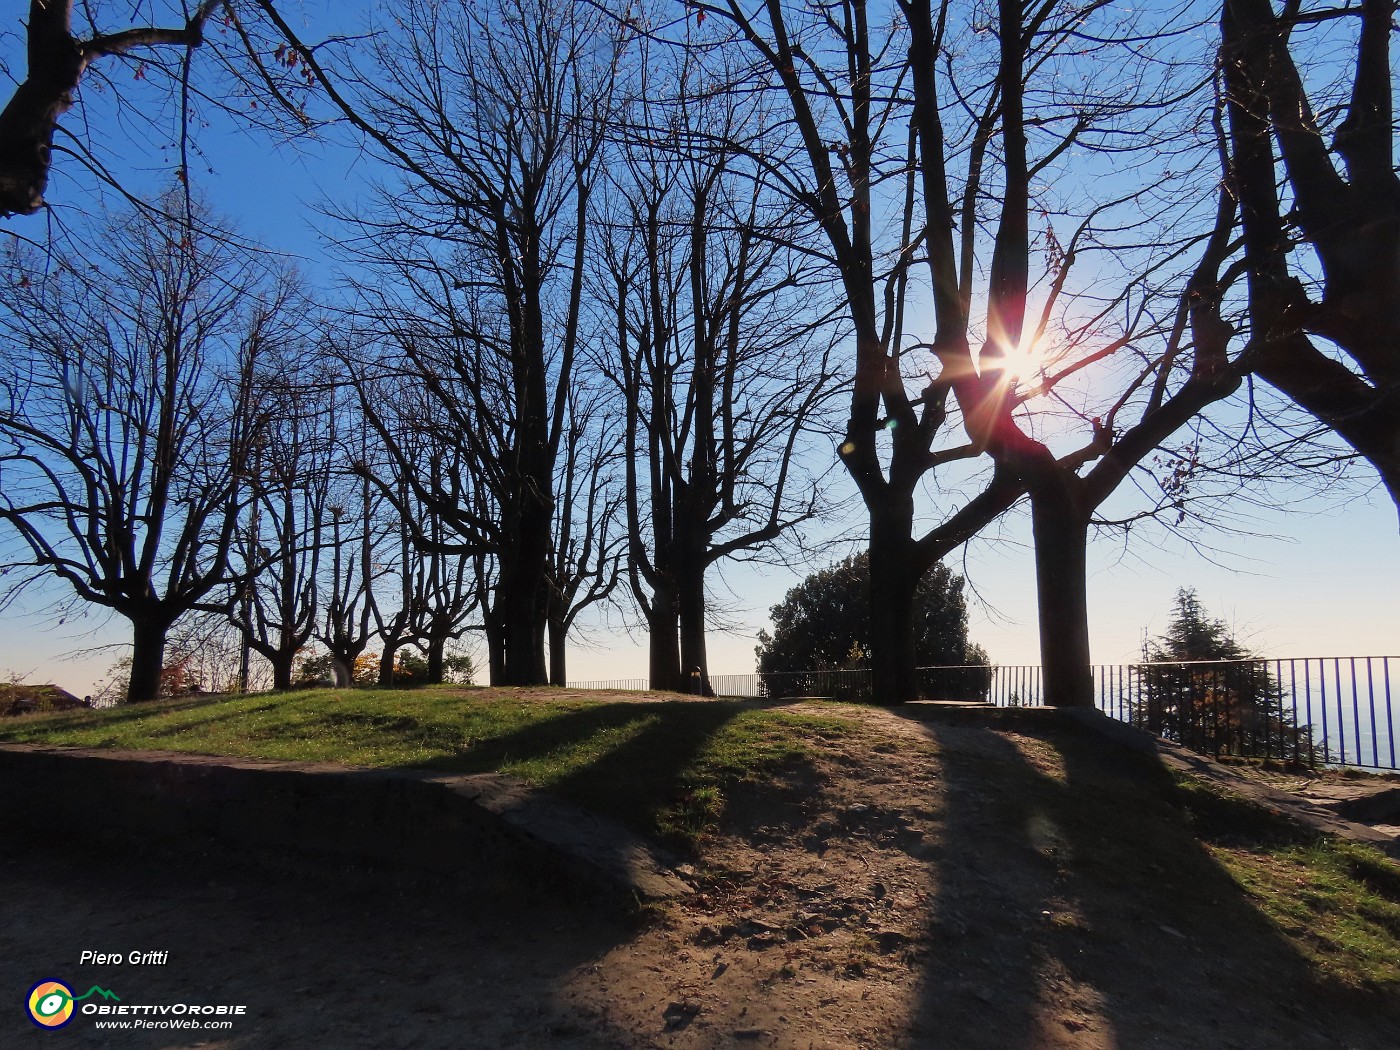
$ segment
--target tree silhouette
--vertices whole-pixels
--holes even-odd
[[[1223,621],[1209,617],[1194,589],[1182,588],[1175,595],[1173,613],[1165,632],[1146,646],[1139,684],[1139,701],[1134,721],[1145,729],[1203,753],[1282,758],[1311,762],[1311,737],[1306,727],[1300,729],[1283,706],[1283,690],[1266,663],[1239,644]]]
[[[873,649],[869,557],[864,552],[811,575],[787,593],[783,601],[770,610],[775,632],[759,634],[758,669],[771,696],[804,695],[821,689],[822,672],[870,668]],[[921,681],[921,686],[942,699],[985,697],[987,680],[985,651],[967,640],[967,613],[963,593],[964,579],[938,563],[923,577],[914,593],[914,656],[920,666],[941,668],[936,680]],[[982,665],[963,672],[970,665]]]

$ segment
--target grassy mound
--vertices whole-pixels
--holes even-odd
[[[212,697],[33,717],[0,730],[0,741],[172,751],[278,760],[424,769],[448,773],[504,773],[619,819],[644,834],[660,835],[678,846],[689,845],[719,818],[729,784],[767,778],[801,761],[821,739],[853,734],[858,727],[848,719],[785,711],[734,701],[684,701],[665,694],[639,694],[602,701],[557,690],[438,687],[409,690],[321,690],[234,698]]]
[[[793,850],[796,859],[834,847],[879,817],[895,821],[873,843],[923,870],[932,864],[949,899],[978,899],[985,877],[967,866],[1046,883],[1028,894],[1056,936],[1098,935],[1118,944],[1141,928],[1167,931],[1167,939],[1270,944],[1334,987],[1400,993],[1400,866],[1372,849],[1317,836],[1269,811],[1069,728],[987,716],[986,724],[940,722],[936,713],[917,725],[897,713],[833,704],[778,705],[685,698],[664,694],[591,694],[545,689],[444,689],[328,690],[238,698],[201,698],[122,708],[32,716],[3,726],[0,741],[166,750],[270,759],[514,775],[707,859],[711,836],[727,836],[734,849]],[[908,845],[910,821],[927,825],[918,850]]]

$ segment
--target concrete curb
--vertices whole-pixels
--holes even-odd
[[[1238,775],[1228,767],[1168,742],[1163,741],[1161,749],[1161,760],[1168,768],[1208,779],[1228,791],[1282,814],[1312,830],[1374,847],[1400,861],[1400,839],[1368,825],[1345,820],[1330,810],[1291,793],[1267,786]]]
[[[674,860],[611,820],[564,803],[509,777],[491,775],[456,776],[417,771],[352,768],[318,763],[278,762],[165,752],[0,744],[0,825],[32,837],[62,835],[144,842],[202,836],[250,846],[333,855],[460,876],[468,882],[499,884],[546,875],[624,905],[678,898],[692,891],[673,871]]]

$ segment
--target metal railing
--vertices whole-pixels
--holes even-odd
[[[1095,702],[1106,714],[1203,753],[1292,763],[1400,771],[1400,657],[1332,657],[1096,665],[1093,669]],[[990,702],[999,706],[1037,706],[1044,702],[1043,675],[1039,665],[962,666],[917,668],[919,693],[928,699]],[[869,669],[710,676],[711,690],[719,697],[781,699],[811,697],[867,702],[872,698]],[[570,683],[572,688],[647,689],[646,678]]]
[[[648,678],[632,678],[630,679],[619,679],[573,682],[568,683],[567,688],[585,690],[636,691],[646,691],[650,689],[650,682]]]
[[[1104,713],[1206,754],[1384,771],[1400,771],[1400,657],[1357,657],[1340,657],[1168,662],[1098,665],[1093,668],[1095,703]],[[997,666],[989,699],[1002,706],[1038,705],[1044,702],[1042,672],[1038,665]]]
[[[1377,770],[1400,770],[1397,724],[1400,716],[1400,657],[1332,657],[1120,665],[1095,668],[1096,704],[1108,714],[1205,753]]]

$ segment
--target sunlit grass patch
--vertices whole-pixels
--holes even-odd
[[[1252,897],[1257,907],[1294,941],[1313,964],[1330,976],[1355,987],[1400,990],[1400,870],[1370,847],[1323,838],[1313,844],[1261,849],[1215,848],[1211,850]]]
[[[722,817],[727,784],[759,780],[809,755],[815,743],[856,733],[857,724],[836,715],[799,713],[731,701],[597,700],[551,690],[441,688],[406,690],[320,690],[239,698],[210,698],[30,717],[0,727],[0,740],[95,747],[162,750],[287,761],[332,763],[352,766],[422,768],[447,773],[506,773],[611,815],[646,833],[659,833],[684,846],[714,827]]]
[[[1315,833],[1256,803],[1228,795],[1201,781],[1185,777],[1178,784],[1190,821],[1204,845],[1250,897],[1255,906],[1297,947],[1310,963],[1333,980],[1358,989],[1400,990],[1400,866],[1372,847]]]

